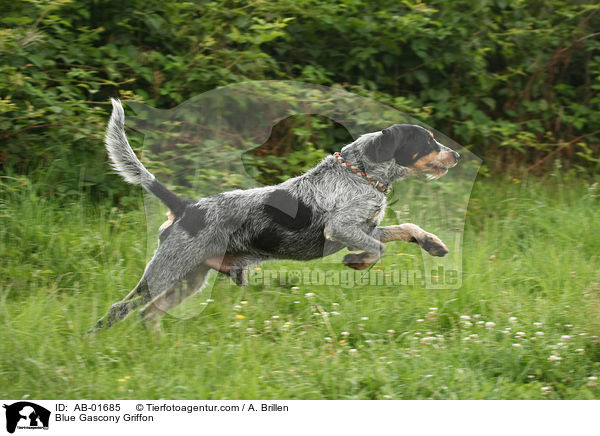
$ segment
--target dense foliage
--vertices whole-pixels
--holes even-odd
[[[377,99],[431,125],[482,155],[493,170],[508,160],[541,169],[557,155],[570,165],[599,170],[600,110],[600,6],[595,1],[445,0],[397,0],[327,2],[314,0],[165,2],[160,0],[12,1],[1,0],[0,41],[0,142],[0,163],[5,170],[27,173],[42,167],[58,191],[90,186],[100,192],[109,192],[116,179],[105,175],[104,151],[101,145],[110,95],[137,100],[154,107],[170,108],[214,87],[254,79],[289,79],[336,86]],[[322,129],[329,125],[317,118],[314,130]]]

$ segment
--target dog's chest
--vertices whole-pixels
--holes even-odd
[[[374,208],[367,220],[369,224],[379,225],[379,224],[383,219],[385,214],[386,204],[387,203],[384,203]]]

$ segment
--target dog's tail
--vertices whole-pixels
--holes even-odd
[[[127,139],[124,126],[124,111],[119,99],[111,99],[112,103],[113,109],[108,125],[105,139],[105,143],[112,166],[126,181],[132,184],[140,185],[158,198],[177,216],[182,212],[186,205],[186,201],[169,190],[166,187],[156,180],[155,176],[148,171],[136,156]]]

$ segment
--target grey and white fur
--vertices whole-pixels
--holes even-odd
[[[158,247],[137,286],[122,300],[112,305],[108,312],[90,331],[111,325],[139,307],[142,319],[156,322],[165,312],[202,288],[211,269],[227,274],[239,285],[246,284],[245,272],[248,266],[270,259],[309,260],[326,256],[345,248],[361,252],[346,254],[343,264],[356,269],[368,268],[385,253],[384,243],[397,240],[417,243],[431,255],[443,256],[449,251],[439,238],[410,223],[385,227],[379,226],[386,207],[386,194],[373,185],[390,185],[395,181],[417,172],[423,172],[431,178],[439,178],[458,162],[459,154],[435,141],[432,133],[417,125],[397,124],[378,132],[365,134],[341,149],[340,157],[328,156],[306,173],[277,185],[244,190],[235,190],[194,200],[183,199],[166,188],[139,161],[128,142],[124,127],[124,112],[120,102],[112,99],[113,110],[108,126],[105,142],[113,168],[129,183],[140,185],[161,200],[169,209],[169,220],[161,226]]]

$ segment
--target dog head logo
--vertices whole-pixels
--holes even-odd
[[[6,410],[6,428],[9,433],[14,433],[17,428],[22,429],[48,429],[50,416],[50,411],[43,407],[31,402],[22,401],[8,405],[2,405]]]

